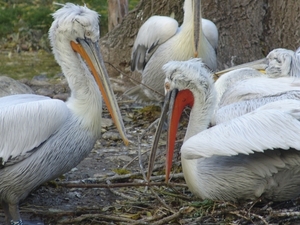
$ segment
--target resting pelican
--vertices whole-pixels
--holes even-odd
[[[251,62],[246,63],[228,68],[214,73],[215,79],[222,77],[227,73],[233,71],[241,69],[247,69],[251,68],[262,73],[267,73],[267,76],[272,77],[278,77],[287,76],[300,77],[300,47],[295,52],[291,50],[282,48],[278,48],[273,50],[264,58]]]
[[[217,107],[215,109],[214,115],[212,119],[212,125],[245,113],[255,109],[269,102],[275,101],[277,98],[285,99],[283,98],[298,99],[298,95],[293,94],[293,90],[300,90],[300,84],[299,79],[300,73],[299,66],[300,62],[296,52],[286,49],[275,49],[269,53],[266,59],[267,63],[266,68],[264,73],[252,68],[241,68],[230,71],[222,75],[215,83],[215,87],[217,91]]]
[[[168,181],[171,166],[175,139],[178,123],[182,110],[187,104],[192,107],[188,126],[181,150],[181,160],[184,176],[189,189],[196,195],[203,199],[233,201],[255,199],[262,197],[276,201],[281,201],[295,198],[300,192],[300,138],[300,101],[294,100],[283,100],[267,104],[250,113],[207,129],[211,115],[216,104],[216,92],[211,74],[199,60],[193,59],[185,62],[169,62],[163,68],[166,73],[166,79],[167,97],[176,95],[173,106],[170,112],[168,144],[166,166],[166,177]],[[165,116],[163,113],[161,122]],[[157,133],[156,138],[161,134]]]
[[[66,103],[62,101],[42,96],[26,94],[9,96],[0,98],[0,180],[0,198],[6,217],[7,224],[22,224],[18,207],[19,201],[25,198],[35,188],[45,182],[65,173],[74,167],[89,154],[101,132],[102,97],[100,91],[116,125],[125,143],[128,144],[124,127],[116,100],[111,89],[109,80],[98,46],[99,37],[98,14],[87,8],[68,3],[53,14],[54,20],[49,31],[49,36],[55,58],[66,77],[71,90],[71,96]]]
[[[295,52],[288,49],[278,48],[273,50],[269,53],[265,59],[260,60],[252,62],[252,66],[255,68],[248,67],[248,63],[244,64],[221,71],[216,73],[224,74],[216,80],[215,86],[218,94],[218,102],[220,101],[222,96],[227,90],[232,89],[231,92],[238,93],[238,89],[239,90],[243,89],[236,84],[241,81],[245,82],[248,90],[254,91],[257,81],[248,83],[245,81],[254,78],[262,78],[265,80],[270,80],[267,78],[292,77],[300,77],[300,60],[299,56],[300,48]],[[295,82],[297,79],[292,78],[282,79],[285,81],[291,82]],[[256,69],[254,65],[260,65],[260,70]],[[276,83],[281,83],[280,79],[277,81],[270,81]],[[229,101],[230,97],[224,97]],[[265,72],[261,73],[263,67]],[[272,86],[271,84],[268,86]]]
[[[141,102],[159,103],[163,101],[163,97],[164,89],[163,85],[165,76],[161,68],[167,62],[171,60],[186,60],[195,57],[201,57],[211,70],[217,69],[216,50],[218,42],[218,30],[214,23],[205,19],[201,19],[201,0],[185,0],[184,5],[184,18],[183,23],[179,28],[177,21],[169,17],[161,16],[155,16],[151,17],[141,26],[134,44],[132,52],[132,62],[131,67],[132,71],[136,70],[142,72],[142,84],[138,85],[127,91],[123,94]],[[145,85],[151,88],[151,89],[146,88]]]

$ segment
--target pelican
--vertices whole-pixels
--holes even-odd
[[[235,201],[262,198],[278,201],[283,201],[297,197],[300,192],[300,138],[300,101],[288,99],[270,103],[242,116],[207,129],[213,111],[216,104],[216,92],[211,74],[199,60],[194,59],[184,62],[173,61],[166,64],[163,68],[166,74],[165,86],[167,91],[166,100],[175,96],[174,104],[171,104],[170,113],[166,167],[166,180],[169,179],[175,140],[178,123],[182,110],[187,104],[192,107],[184,142],[181,148],[181,163],[186,182],[191,192],[203,199],[207,199],[227,201]],[[165,114],[163,114],[160,121],[164,120]],[[155,138],[159,137],[159,132]]]
[[[139,31],[133,47],[131,59],[132,60],[131,69],[132,71],[136,70],[142,73],[142,84],[136,86],[123,93],[132,98],[141,102],[156,103],[163,101],[164,88],[163,85],[165,77],[161,67],[167,62],[171,60],[186,60],[195,57],[201,57],[211,70],[217,69],[216,50],[218,43],[218,31],[216,25],[211,21],[205,19],[201,19],[201,0],[185,0],[184,5],[184,19],[182,25],[178,28],[178,22],[172,18],[163,16],[152,16],[142,25]]]
[[[215,83],[215,87],[217,91],[217,106],[215,109],[214,115],[212,118],[211,125],[214,125],[227,120],[227,119],[236,117],[253,110],[261,106],[266,103],[286,98],[291,99],[297,99],[300,97],[294,91],[300,91],[300,84],[299,79],[300,73],[299,66],[299,57],[297,57],[297,50],[296,52],[286,49],[275,49],[270,52],[266,58],[266,64],[265,73],[262,73],[256,69],[250,68],[241,68],[230,71],[222,75]]]
[[[264,58],[257,60],[228,68],[214,73],[215,79],[222,77],[227,73],[236,70],[250,68],[254,69],[259,72],[263,73],[267,73],[267,76],[272,77],[292,76],[295,77],[300,76],[300,47],[295,52],[291,50],[282,48],[277,48],[268,53],[268,55]]]
[[[112,91],[107,73],[98,46],[99,37],[98,14],[84,6],[83,7],[68,3],[53,14],[54,20],[49,31],[49,36],[55,58],[66,77],[71,90],[71,97],[65,102],[43,96],[29,94],[8,96],[0,99],[0,201],[5,212],[7,224],[23,225],[17,205],[35,188],[45,182],[65,173],[74,167],[89,154],[98,138],[100,138],[101,128],[102,100],[100,91],[125,144],[128,144],[119,109]]]
[[[248,90],[252,91],[256,90],[255,84],[259,82],[256,80],[248,82],[251,78],[261,78],[264,80],[272,82],[276,87],[276,83],[280,83],[282,79],[270,81],[268,78],[272,78],[289,77],[287,78],[283,78],[284,82],[288,82],[292,83],[297,81],[296,77],[300,77],[300,58],[299,56],[300,48],[295,52],[288,49],[278,48],[273,50],[268,54],[266,58],[251,63],[252,67],[248,67],[248,63],[234,67],[218,72],[218,76],[222,74],[216,81],[215,85],[218,95],[218,102],[220,101],[224,93],[232,88],[231,93],[235,93],[237,96],[238,91],[244,89],[246,85]],[[243,88],[239,87],[238,83],[242,81],[246,83]],[[229,96],[226,96],[225,99],[230,100]],[[255,68],[255,65],[260,67],[260,69]],[[265,88],[265,92],[270,89],[269,88]],[[271,86],[271,84],[267,86]]]

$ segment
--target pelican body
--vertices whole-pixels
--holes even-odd
[[[71,97],[65,102],[43,96],[28,94],[7,96],[0,99],[0,200],[5,212],[7,224],[21,225],[22,221],[19,213],[18,204],[36,187],[68,171],[74,167],[89,154],[101,133],[102,96],[125,143],[128,143],[117,103],[110,86],[108,76],[98,46],[99,37],[98,14],[87,8],[68,3],[53,14],[54,20],[49,31],[49,36],[55,58],[66,77],[71,90]]]
[[[176,132],[181,112],[186,105],[192,107],[184,142],[181,148],[181,160],[184,176],[189,189],[196,195],[203,199],[234,201],[263,198],[279,201],[293,199],[300,194],[300,172],[299,168],[300,162],[300,101],[288,99],[273,102],[264,105],[249,113],[207,129],[216,104],[217,95],[214,86],[212,75],[199,60],[194,59],[184,62],[173,61],[168,63],[163,67],[167,77],[165,82],[167,93],[166,99],[174,99],[170,103],[170,112],[168,136],[166,168],[166,180],[168,180],[171,168]],[[161,121],[167,116],[162,114]],[[155,135],[159,137],[160,133]]]
[[[164,89],[163,85],[165,77],[162,67],[165,63],[171,60],[186,60],[195,57],[201,57],[211,70],[217,69],[216,50],[218,42],[218,30],[214,23],[208,20],[201,18],[201,0],[185,0],[184,5],[184,18],[183,23],[179,28],[177,21],[172,18],[163,16],[152,16],[143,24],[139,31],[133,47],[131,60],[132,60],[131,67],[132,71],[136,70],[142,73],[142,84],[136,86],[124,93],[126,95],[141,102],[155,103],[159,103],[163,101]]]

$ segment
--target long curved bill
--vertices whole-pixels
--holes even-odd
[[[169,91],[166,96],[164,105],[160,119],[160,123],[163,123],[167,117],[167,113],[169,112],[168,125],[169,125],[168,130],[168,134],[166,160],[166,182],[168,182],[171,169],[174,152],[175,143],[177,131],[180,119],[183,111],[186,106],[192,107],[194,103],[194,98],[192,92],[189,90],[183,90],[178,92],[177,88]],[[158,141],[161,134],[161,130],[157,129],[154,139],[150,155],[148,171],[147,177],[149,182],[149,180],[153,168]],[[165,102],[169,100],[169,103]]]
[[[202,23],[201,14],[201,0],[193,0],[193,13],[194,19],[193,23],[194,31],[194,57],[198,57],[198,52],[199,44],[201,36]]]
[[[169,105],[171,97],[172,92],[167,92],[166,96],[165,97],[164,104],[162,110],[161,115],[159,119],[158,127],[157,127],[153,142],[150,153],[149,161],[148,164],[147,179],[148,183],[150,181],[150,177],[152,173],[154,166],[154,164],[156,153],[159,140],[162,130],[163,125],[167,118],[167,114],[169,109]],[[174,97],[173,98],[174,100]]]
[[[78,52],[88,65],[101,92],[106,105],[119,132],[125,144],[128,145],[129,141],[126,136],[125,126],[124,126],[120,111],[114,94],[111,87],[108,74],[105,67],[103,60],[101,56],[99,46],[97,42],[93,42],[88,39],[77,39],[77,43],[71,41],[71,46],[74,51]]]
[[[268,64],[267,59],[265,58],[263,58],[261,59],[246,63],[231,67],[221,71],[215,72],[214,75],[215,79],[219,79],[218,78],[225,73],[229,72],[233,70],[249,67],[257,70],[262,73],[265,73],[265,70]]]

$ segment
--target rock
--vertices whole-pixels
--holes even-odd
[[[24,94],[34,94],[33,90],[29,87],[26,85],[18,81],[6,76],[0,76],[0,97],[7,96],[7,95]]]
[[[53,99],[59,99],[63,101],[67,101],[67,100],[70,96],[70,94],[68,93],[61,93],[53,95]]]
[[[110,131],[106,131],[108,132],[105,132],[102,136],[103,139],[117,141],[117,140],[121,140],[121,137],[119,133]]]
[[[54,91],[53,88],[49,87],[51,86],[44,85],[46,86],[41,86],[41,88],[36,89],[35,92],[37,95],[41,95],[51,97],[54,95]]]
[[[103,124],[101,124],[103,128],[105,128],[109,127],[113,125],[113,123],[112,119],[108,118],[102,118],[102,119],[101,123]]]

